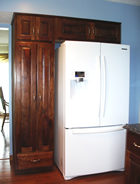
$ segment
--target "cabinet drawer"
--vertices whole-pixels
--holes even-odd
[[[139,135],[128,131],[127,134],[127,150],[128,150],[137,155],[138,156],[140,156],[140,136],[137,136]]]
[[[33,167],[33,169],[37,168],[48,167],[52,166],[53,162],[53,152],[51,151],[49,152],[41,152],[27,153],[23,153],[25,154],[21,153],[17,154],[18,164],[18,170],[32,169]]]

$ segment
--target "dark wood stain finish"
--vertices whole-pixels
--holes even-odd
[[[53,164],[53,149],[54,145],[53,141],[54,113],[54,102],[53,98],[54,92],[54,43],[50,42],[46,43],[40,41],[52,40],[53,36],[53,29],[52,31],[53,23],[53,19],[51,18],[30,16],[28,15],[15,15],[15,19],[13,23],[13,28],[15,27],[13,34],[15,45],[13,45],[14,53],[13,60],[14,74],[15,78],[13,87],[14,87],[13,101],[14,101],[13,122],[13,126],[14,134],[13,138],[14,142],[14,158],[15,172],[16,174],[41,171],[51,169]],[[33,31],[34,26],[37,28]]]
[[[121,28],[121,24],[119,23],[109,22],[93,20],[79,19],[74,18],[70,18],[56,17],[55,20],[55,40],[71,40],[88,41],[103,42],[116,43],[120,43],[121,41],[121,33],[120,35]]]
[[[127,129],[127,145],[126,156],[125,169],[126,167],[125,174],[125,184],[139,184],[140,182],[140,148],[139,148],[135,146],[134,145],[135,142],[137,145],[140,145],[140,135],[137,134],[129,131]]]
[[[121,37],[121,33],[120,35],[121,30],[120,29],[120,25],[118,24],[102,22],[95,22],[95,40],[101,42],[119,43],[120,43]]]
[[[49,17],[43,16],[26,15],[26,16],[22,14],[23,15],[17,15],[17,25],[18,29],[17,34],[17,39],[22,40],[30,40],[47,41],[53,41],[53,19]]]

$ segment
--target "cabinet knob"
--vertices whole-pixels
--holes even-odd
[[[138,148],[140,148],[140,145],[137,145],[134,141],[133,145]]]
[[[36,99],[36,96],[34,94],[33,96],[33,101],[37,100]]]

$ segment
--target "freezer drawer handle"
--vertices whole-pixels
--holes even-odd
[[[133,145],[138,148],[140,148],[140,145],[137,145],[134,141]]]
[[[125,130],[121,127],[123,126],[116,126],[112,127],[107,127],[93,128],[85,128],[81,129],[83,128],[79,129],[73,129],[72,132],[74,134],[88,134],[103,133],[112,132],[116,131],[120,131]]]
[[[35,160],[31,160],[31,162],[36,163],[36,162],[40,162],[40,159],[33,159]]]

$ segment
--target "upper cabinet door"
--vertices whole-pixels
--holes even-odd
[[[118,43],[121,43],[121,25],[120,23],[104,22],[95,22],[95,41],[100,42]]]
[[[18,27],[17,32],[17,39],[28,40],[35,40],[35,18],[34,16],[30,16],[18,15],[17,18],[17,29]]]
[[[68,39],[69,40],[86,40],[90,39],[90,33],[91,35],[90,27],[90,23],[84,20],[79,20],[75,19],[77,20],[66,18],[56,18],[55,21],[55,39],[58,40],[62,40],[60,39],[64,40]]]
[[[53,20],[52,18],[43,16],[41,17],[18,15],[17,18],[17,39],[28,40],[48,41],[53,41]]]
[[[42,17],[36,17],[36,40],[43,41],[53,41],[53,20],[52,18]]]

